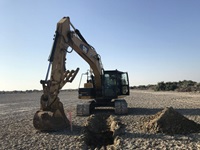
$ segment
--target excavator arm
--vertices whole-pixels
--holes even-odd
[[[50,69],[48,68],[47,74],[45,80],[41,80],[41,84],[43,85],[43,92],[46,97],[48,97],[48,101],[46,101],[46,103],[43,107],[42,105],[42,109],[45,109],[45,105],[48,107],[49,106],[55,101],[60,91],[64,85],[68,82],[72,82],[79,70],[79,68],[78,68],[75,70],[70,70],[72,71],[66,70],[65,66],[66,60],[67,50],[69,46],[67,43],[67,33],[70,31],[69,20],[64,18],[58,22],[55,36],[54,41],[52,48],[52,50],[49,57],[49,67],[51,67],[51,73],[50,80],[47,80],[49,72]]]
[[[70,71],[65,69],[66,57],[68,52],[67,50],[69,46],[75,51],[89,64],[92,71],[94,75],[95,87],[97,90],[101,90],[101,77],[103,69],[100,57],[92,46],[89,45],[80,33],[72,24],[69,17],[64,17],[57,23],[57,27],[54,41],[51,52],[49,58],[49,65],[45,81],[41,79],[41,83],[43,87],[43,94],[40,100],[40,110],[35,113],[33,120],[33,124],[36,129],[41,130],[56,130],[65,128],[69,126],[69,121],[65,115],[63,105],[60,101],[58,95],[63,86],[68,82],[72,82],[79,70],[79,68]],[[48,74],[51,69],[50,80],[48,80]]]

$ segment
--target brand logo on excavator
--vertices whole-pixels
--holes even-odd
[[[84,51],[83,52],[87,54],[89,49],[89,48],[82,44],[80,44],[80,48]]]

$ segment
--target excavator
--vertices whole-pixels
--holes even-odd
[[[87,80],[83,87],[78,89],[78,99],[88,99],[85,102],[78,104],[76,110],[77,115],[82,116],[90,115],[90,113],[98,107],[113,107],[116,114],[123,115],[128,113],[128,107],[127,103],[123,97],[129,95],[129,84],[128,73],[116,70],[104,70],[101,60],[100,56],[92,46],[87,42],[78,29],[76,29],[70,21],[70,17],[63,17],[57,24],[56,32],[55,32],[53,45],[48,59],[49,63],[45,80],[41,80],[40,82],[43,88],[43,93],[40,99],[40,108],[35,114],[33,119],[33,123],[34,127],[38,130],[44,131],[57,130],[64,129],[70,126],[70,123],[67,117],[66,117],[63,105],[58,96],[60,91],[67,82],[72,82],[80,69],[78,68],[75,70],[67,70],[65,65],[66,61],[66,55],[74,51],[88,63],[91,69],[87,73]],[[73,50],[67,50],[70,46]],[[49,73],[51,73],[49,78]]]

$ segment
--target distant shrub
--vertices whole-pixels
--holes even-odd
[[[138,86],[130,86],[130,89],[143,90],[154,90],[156,86],[157,85],[140,85]]]
[[[190,80],[182,80],[184,81],[174,82],[166,82],[166,83],[162,81],[163,82],[159,82],[155,85],[150,85],[144,86],[146,85],[134,86],[130,87],[130,89],[147,90],[164,91],[170,91],[187,92],[194,92],[199,91],[200,93],[200,83],[195,82]]]
[[[197,84],[198,83],[190,80],[182,80],[184,81],[179,81],[178,83],[178,87],[177,91],[183,92],[187,92],[196,91],[197,90],[196,86]]]
[[[165,83],[164,82],[160,82],[156,85],[155,90],[158,91],[165,91],[166,87]]]

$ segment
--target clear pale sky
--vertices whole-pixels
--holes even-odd
[[[101,56],[105,70],[117,69],[121,71],[127,71],[129,74],[130,86],[154,84],[161,81],[165,82],[170,81],[191,80],[200,82],[200,0],[103,0],[99,1],[95,0],[38,0],[31,1],[25,0],[0,0],[0,90],[14,90],[43,89],[39,81],[45,78],[48,64],[48,58],[52,45],[57,22],[64,16],[69,16],[74,26],[79,29],[85,38],[97,51]],[[73,88],[78,88],[81,73],[85,72],[90,66],[74,52],[71,54],[67,55],[67,69],[76,69],[76,67],[80,67],[79,73],[73,83],[65,85],[64,89]]]

